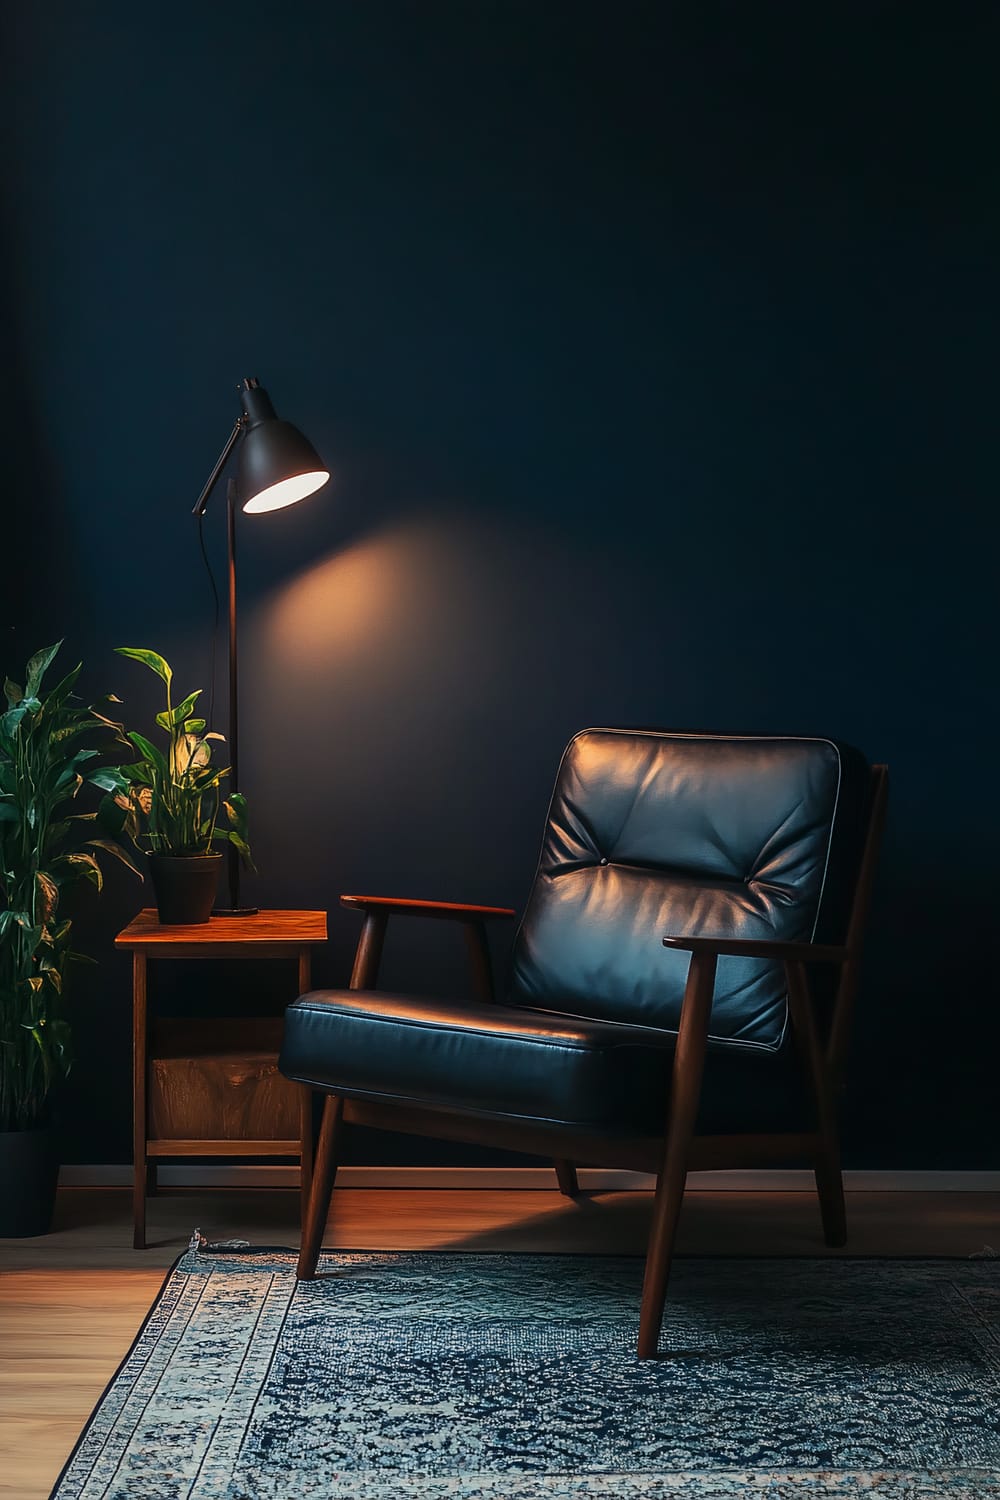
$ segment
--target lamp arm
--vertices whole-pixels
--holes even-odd
[[[227,442],[209,477],[192,513],[196,518],[204,515],[209,498],[220,475],[239,438],[247,425],[247,416],[242,411],[235,423]]]

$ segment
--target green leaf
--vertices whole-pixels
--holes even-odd
[[[120,769],[109,767],[101,767],[89,773],[85,778],[86,782],[102,791],[109,793],[126,791],[128,783]]]
[[[185,734],[190,734],[201,735],[205,728],[206,722],[205,718],[189,718],[184,722],[183,727]]]
[[[47,1089],[51,1084],[51,1062],[46,1044],[38,1025],[25,1027],[32,1035],[36,1043],[41,1056],[44,1081]]]
[[[25,698],[31,698],[36,697],[44,674],[61,647],[61,640],[53,646],[40,650],[29,659],[26,670]]]
[[[20,821],[20,815],[18,807],[15,801],[11,798],[4,796],[0,798],[0,822],[4,822],[15,823]]]
[[[95,749],[86,749],[77,752],[64,768],[55,783],[53,790],[55,794],[59,794],[63,789],[75,780],[80,780],[80,768],[101,753]]]
[[[148,764],[152,765],[164,781],[169,779],[166,760],[161,751],[143,736],[134,730],[128,733],[128,738],[136,746]]]
[[[101,870],[94,856],[80,852],[61,856],[51,864],[53,870],[67,868],[72,876],[81,876],[93,884],[99,892],[103,886],[103,878]]]
[[[201,696],[202,690],[198,689],[190,694],[178,705],[172,711],[172,723],[174,727],[180,725],[184,719],[188,717],[197,699]]]
[[[228,822],[233,832],[242,839],[246,841],[248,824],[247,811],[245,800],[241,794],[235,792],[223,805]]]
[[[50,824],[47,833],[44,846],[45,851],[48,852],[55,848],[70,830],[72,823],[68,820],[62,820]],[[79,815],[81,820],[87,815]]]
[[[191,772],[188,784],[192,791],[202,794],[218,786],[223,779],[229,774],[229,768],[217,768],[210,766],[198,772]]]
[[[4,684],[4,692],[9,707],[16,707],[20,702],[24,696],[23,688],[9,678],[6,678]]]
[[[146,763],[142,761],[119,766],[118,770],[125,785],[119,789],[126,791],[129,785],[150,786],[154,784],[154,776]]]
[[[146,665],[151,670],[158,675],[165,684],[169,685],[172,680],[172,670],[164,658],[154,651],[143,648],[132,648],[120,647],[115,649],[117,653]]]
[[[121,847],[109,840],[101,838],[93,838],[85,841],[85,848],[100,849],[116,858],[135,874],[142,879],[142,872],[135,866]]]
[[[124,829],[130,813],[130,808],[119,803],[114,796],[108,795],[101,799],[97,811],[97,822],[104,831],[114,837],[120,835]]]
[[[235,830],[223,834],[237,849],[244,864],[256,873],[257,868],[253,860],[249,846],[245,840]]]
[[[245,796],[238,792],[232,792],[226,805],[232,821],[237,828],[241,825],[245,827],[247,823],[248,811]]]
[[[12,744],[14,736],[25,714],[28,710],[27,700],[22,699],[16,707],[7,710],[0,718],[0,731],[5,741]]]
[[[47,1029],[49,1033],[49,1044],[58,1054],[64,1062],[64,1067],[68,1067],[70,1036],[70,1029],[68,1023],[60,1017],[49,1019]]]
[[[71,723],[60,728],[53,730],[50,735],[51,742],[56,745],[67,746],[71,741],[95,730],[98,726],[89,720],[81,723]]]
[[[53,688],[46,693],[46,707],[51,708],[62,708],[69,697],[82,669],[82,663],[79,663]]]

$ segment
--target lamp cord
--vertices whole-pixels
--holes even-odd
[[[203,528],[203,513],[197,516],[199,545],[209,580],[213,598],[213,622],[211,644],[210,690],[209,697],[208,729],[212,730],[214,722],[217,646],[219,625],[220,605],[219,593],[205,543]]]

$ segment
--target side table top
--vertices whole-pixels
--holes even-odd
[[[174,946],[214,948],[230,944],[294,947],[327,941],[327,913],[323,911],[291,910],[263,910],[251,916],[233,917],[213,917],[207,923],[183,925],[161,925],[155,908],[145,908],[115,937],[115,947],[121,949],[146,950],[169,949]]]

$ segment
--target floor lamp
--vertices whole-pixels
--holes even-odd
[[[255,377],[245,379],[239,388],[241,412],[192,512],[200,520],[224,467],[237,445],[237,475],[227,486],[228,589],[228,649],[230,791],[239,791],[238,658],[236,567],[236,509],[242,499],[242,511],[253,514],[282,509],[306,497],[325,485],[331,476],[311,444],[294,425],[278,419],[270,399]],[[244,916],[255,914],[257,907],[240,907],[240,858],[234,845],[228,844],[229,907],[214,910],[213,916]]]

